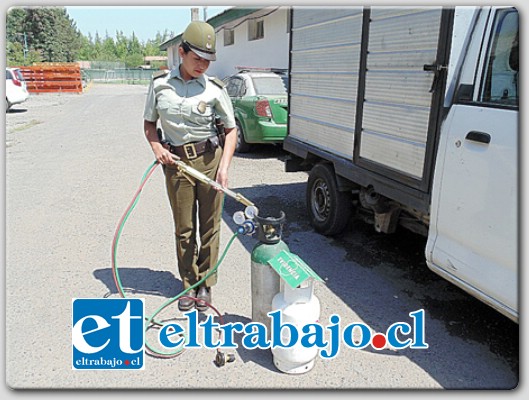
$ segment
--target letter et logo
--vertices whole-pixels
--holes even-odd
[[[142,369],[144,368],[144,299],[72,299],[72,344],[73,360],[72,365],[74,370]]]

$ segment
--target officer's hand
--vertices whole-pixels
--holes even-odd
[[[217,182],[223,186],[225,188],[229,187],[228,186],[228,174],[227,170],[223,169],[224,168],[219,168],[217,172],[216,178],[216,182]],[[220,191],[220,189],[216,189],[215,187],[216,190]]]
[[[160,164],[165,165],[170,165],[175,164],[175,162],[172,156],[174,155],[169,151],[169,150],[162,146],[159,146],[161,147],[155,149],[154,152],[156,159]]]

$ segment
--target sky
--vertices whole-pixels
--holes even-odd
[[[88,36],[89,32],[94,38],[97,31],[101,39],[105,37],[107,32],[110,37],[116,38],[116,31],[122,31],[126,37],[131,37],[133,32],[138,39],[143,42],[156,37],[157,32],[162,33],[166,30],[177,35],[183,32],[191,19],[191,6],[94,6],[67,6],[66,9],[71,19],[75,21],[77,27],[84,36]],[[206,6],[207,19],[219,14],[232,6]],[[204,6],[192,6],[199,8],[199,19],[204,20]]]

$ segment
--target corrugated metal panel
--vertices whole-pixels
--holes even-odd
[[[292,38],[292,50],[295,51],[307,49],[315,49],[325,47],[329,47],[346,44],[359,44],[361,39],[361,23],[362,13],[347,17],[341,16],[340,19],[296,30]],[[328,33],[332,30],[332,34]]]
[[[378,163],[395,170],[395,171],[402,172],[414,178],[422,178],[422,173],[425,154],[425,147],[415,143],[403,140],[393,140],[389,146],[387,138],[382,135],[364,131],[362,135],[362,146],[360,156]],[[398,159],[398,163],[394,162]]]
[[[352,102],[327,98],[301,97],[291,98],[290,111],[292,115],[298,116],[304,118],[317,120],[324,124],[340,126],[346,129],[354,130],[354,124],[353,124],[356,106],[356,102]]]
[[[292,52],[291,61],[292,65],[291,74],[313,72],[323,72],[323,71],[339,73],[344,72],[354,72],[358,71],[359,50],[360,45],[350,45],[323,49]],[[320,77],[320,79],[325,79],[325,77]]]
[[[348,158],[352,158],[355,120],[361,36],[362,32],[362,7],[327,9],[295,9],[292,34],[291,73],[291,93],[289,109],[290,117],[289,135],[310,144]]]
[[[323,9],[320,7],[315,8],[309,7],[301,7],[303,8],[294,7],[293,11],[294,13],[294,18],[292,26],[293,29],[318,24],[323,22],[334,21],[341,18],[353,15],[362,14],[362,7],[351,7],[331,8],[331,7]]]
[[[431,84],[431,80],[417,79],[417,73],[412,71],[408,72],[403,72],[399,74],[399,79],[395,79],[394,75],[390,72],[379,72],[373,72],[366,77],[366,84],[369,88],[368,97],[364,99],[369,103],[373,103],[378,102],[382,103],[421,106],[429,103],[431,99],[431,95],[429,91]]]
[[[397,105],[370,104],[369,113],[364,113],[363,122],[363,131],[370,131],[379,133],[384,135],[387,141],[387,145],[390,146],[396,141],[403,139],[412,141],[422,145],[426,143],[426,137],[424,133],[428,130],[429,109],[425,107],[409,107]]]
[[[347,100],[352,100],[351,93],[356,93],[358,85],[358,74],[336,74],[326,74],[322,80],[322,74],[296,74],[292,76],[290,82],[291,92],[300,95],[308,95],[317,97]]]
[[[312,120],[308,120],[295,116],[291,116],[290,123],[290,130],[296,132],[296,138],[302,138],[303,142],[316,146],[317,148],[325,150],[337,155],[347,158],[351,157],[350,150],[353,146],[353,132],[345,130],[341,127],[339,128],[334,126],[324,125],[318,121]]]
[[[429,91],[434,74],[422,71],[424,64],[433,64],[436,59],[439,29],[442,8],[397,8],[373,7],[371,11],[364,108],[362,124],[363,128],[360,152],[360,157],[376,162],[400,172],[421,179],[430,113],[429,109],[432,99]]]

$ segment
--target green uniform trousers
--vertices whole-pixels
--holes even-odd
[[[185,290],[202,279],[216,264],[218,260],[220,236],[220,226],[224,194],[215,190],[210,186],[194,179],[183,176],[175,166],[166,165],[164,169],[166,180],[166,187],[172,210],[175,230],[176,251],[179,273]],[[213,151],[207,152],[192,160],[183,160],[193,168],[203,173],[214,181],[223,150],[219,147]],[[217,283],[217,273],[213,273],[204,283],[209,288]]]

